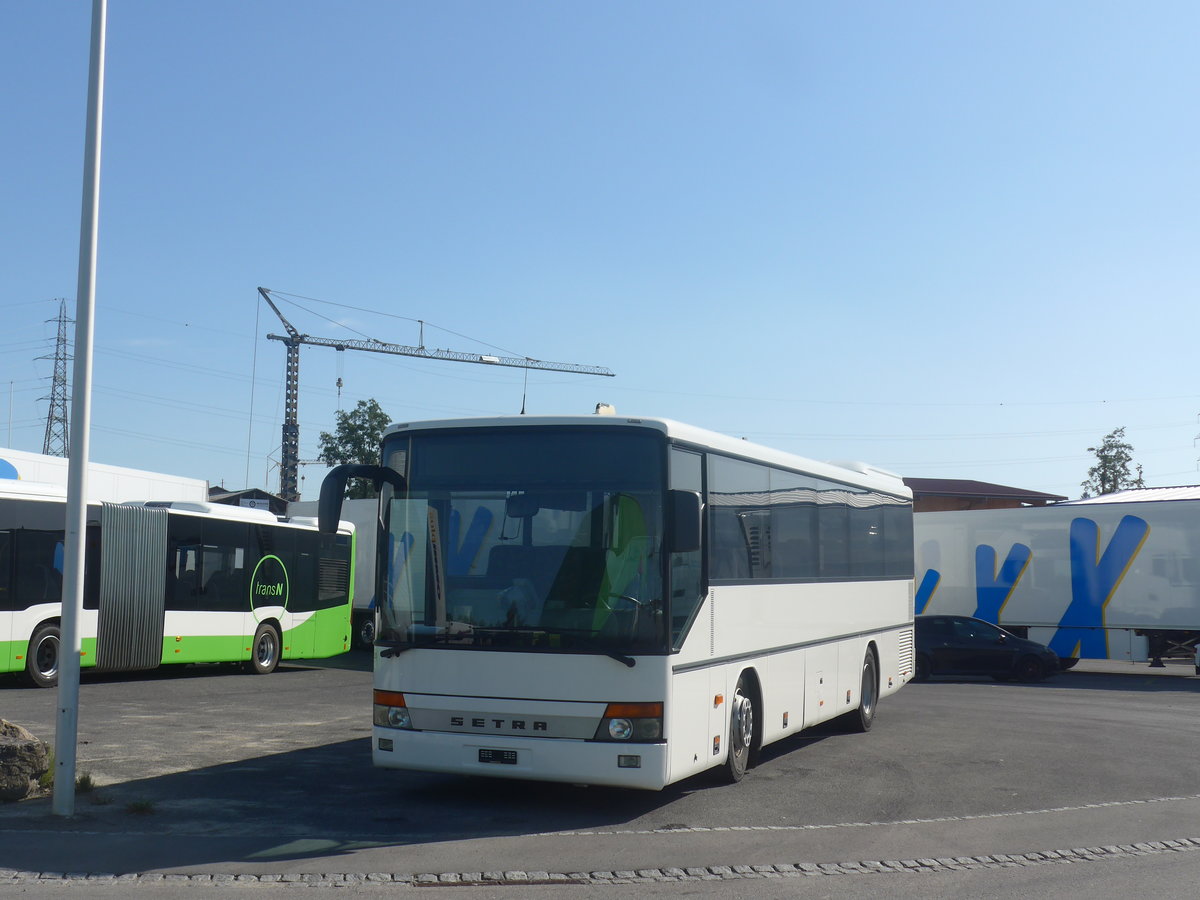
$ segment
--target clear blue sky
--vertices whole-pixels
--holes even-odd
[[[607,366],[617,377],[530,373],[529,413],[587,413],[601,400],[628,414],[666,416],[821,459],[861,459],[910,476],[972,478],[1076,497],[1100,438],[1122,425],[1152,486],[1199,483],[1200,386],[1195,369],[1200,277],[1200,3],[1180,2],[658,2],[313,2],[309,0],[110,0],[94,368],[92,460],[277,490],[284,369],[280,325],[256,294],[257,285],[360,309],[307,302],[283,310],[304,333],[416,344],[422,318],[427,346]],[[80,0],[0,3],[0,410],[0,445],[42,449],[57,298],[75,299],[90,3]],[[337,409],[373,396],[395,421],[520,411],[521,371],[305,347],[301,354],[301,457],[312,458]],[[305,497],[315,496],[322,469],[303,468]]]

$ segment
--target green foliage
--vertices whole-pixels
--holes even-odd
[[[144,799],[140,799],[129,802],[125,808],[126,813],[133,815],[149,815],[155,813],[155,806],[152,801]]]
[[[348,412],[340,411],[336,413],[337,422],[334,433],[322,432],[319,439],[320,447],[319,458],[328,465],[333,466],[348,463],[371,464],[376,466],[379,462],[379,447],[383,432],[390,422],[390,418],[373,398],[366,401],[359,401],[354,409]],[[347,497],[354,499],[375,497],[376,493],[372,485],[363,479],[353,479],[348,486]]]
[[[1133,448],[1125,439],[1125,426],[1115,429],[1104,437],[1103,441],[1098,447],[1089,447],[1088,451],[1095,454],[1097,463],[1088,470],[1088,479],[1081,483],[1084,499],[1093,496],[1100,496],[1131,488],[1145,488],[1141,464],[1136,466],[1136,476],[1132,475],[1130,470]]]
[[[47,747],[48,757],[48,769],[39,777],[38,782],[39,787],[43,790],[48,790],[52,789],[54,783],[56,770],[54,750],[53,747]]]

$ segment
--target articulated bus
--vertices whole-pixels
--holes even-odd
[[[349,649],[354,532],[348,523],[335,523],[333,534],[320,534],[313,519],[283,519],[264,511],[203,502],[155,502],[88,505],[80,666],[107,672],[147,669],[170,663],[242,662],[248,671],[265,674],[274,670],[281,659],[326,658]],[[61,489],[15,482],[0,489],[0,672],[20,672],[35,686],[54,687],[59,672],[65,497]]]
[[[337,522],[348,477],[370,477],[381,487],[373,730],[373,762],[383,767],[652,789],[719,766],[728,780],[740,781],[762,747],[826,720],[839,719],[852,731],[870,729],[879,699],[898,691],[913,675],[913,554],[911,494],[898,477],[875,469],[819,463],[666,420],[593,416],[453,420],[392,425],[382,438],[381,466],[341,466],[325,477],[319,514],[322,530]]]

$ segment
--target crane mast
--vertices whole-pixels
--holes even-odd
[[[285,386],[285,415],[282,431],[280,475],[280,496],[289,502],[299,500],[298,481],[299,449],[298,397],[299,348],[303,344],[332,348],[339,351],[354,350],[438,360],[517,368],[612,377],[614,373],[605,367],[568,363],[551,362],[525,357],[512,357],[409,346],[372,340],[322,338],[301,333],[290,323],[270,297],[270,290],[261,287],[257,290],[282,323],[286,335],[268,334],[268,339],[283,342],[286,351]]]

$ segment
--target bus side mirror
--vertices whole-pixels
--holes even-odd
[[[682,490],[672,490],[668,492],[670,539],[670,551],[679,553],[696,551],[701,548],[701,499],[698,492]]]
[[[371,478],[377,489],[385,483],[391,484],[399,494],[407,493],[407,486],[404,478],[396,471],[387,467],[361,464],[344,464],[335,467],[328,473],[322,483],[318,503],[318,530],[322,533],[336,533],[340,517],[347,481],[353,477]]]

